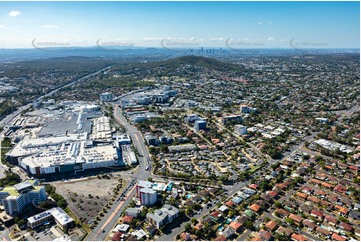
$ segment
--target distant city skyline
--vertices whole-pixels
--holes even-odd
[[[117,47],[136,47],[191,48],[211,47],[232,48],[300,48],[359,48],[360,42],[360,2],[353,2],[0,2],[0,48],[34,48],[79,46],[83,47],[97,46],[101,48]]]

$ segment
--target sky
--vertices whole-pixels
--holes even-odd
[[[0,2],[0,48],[33,48],[79,46],[97,46],[101,48],[131,46],[176,48],[183,47],[191,48],[210,47],[245,48],[360,48],[360,2],[30,2]]]

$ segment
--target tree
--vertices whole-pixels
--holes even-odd
[[[306,155],[303,155],[303,159],[305,160],[309,160],[310,156],[308,154],[304,154]]]
[[[188,231],[190,231],[191,227],[192,227],[190,223],[187,223],[185,226],[185,230]]]
[[[40,208],[49,209],[55,207],[57,204],[53,202],[54,201],[48,199],[48,200],[45,201],[40,204],[39,205]]]
[[[198,220],[194,218],[192,218],[191,221],[193,225],[196,225],[198,222]]]
[[[279,208],[281,207],[281,204],[278,200],[275,204],[276,207]]]
[[[291,219],[290,218],[286,218],[285,220],[288,224],[293,225],[294,223],[295,222]]]
[[[253,224],[251,221],[246,221],[244,226],[248,229],[253,230],[254,229]]]
[[[289,241],[290,240],[288,236],[287,235],[283,233],[283,234],[276,233],[275,235],[275,239],[278,241]]]

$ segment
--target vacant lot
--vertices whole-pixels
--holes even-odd
[[[94,219],[102,209],[105,204],[109,201],[114,193],[113,189],[119,184],[120,175],[110,175],[112,174],[103,176],[101,174],[97,177],[80,179],[71,181],[60,182],[56,182],[52,183],[56,188],[56,192],[60,194],[67,200],[69,208],[80,218],[78,219],[88,222]]]

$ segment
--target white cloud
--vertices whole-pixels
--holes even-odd
[[[139,40],[148,41],[157,41],[162,40],[165,38],[153,37],[142,37],[144,38],[139,38]]]
[[[268,36],[267,41],[275,41],[275,38],[273,37],[269,37]]]
[[[222,37],[217,37],[219,38],[210,38],[209,41],[222,41],[226,39]]]
[[[262,22],[258,22],[258,25],[262,25]]]
[[[8,26],[4,25],[0,25],[0,30],[3,30],[8,29]]]
[[[9,16],[14,17],[16,17],[22,14],[21,13],[20,11],[11,11],[10,13],[9,11]]]
[[[59,28],[59,26],[55,25],[43,25],[39,27],[43,28],[54,29]]]

